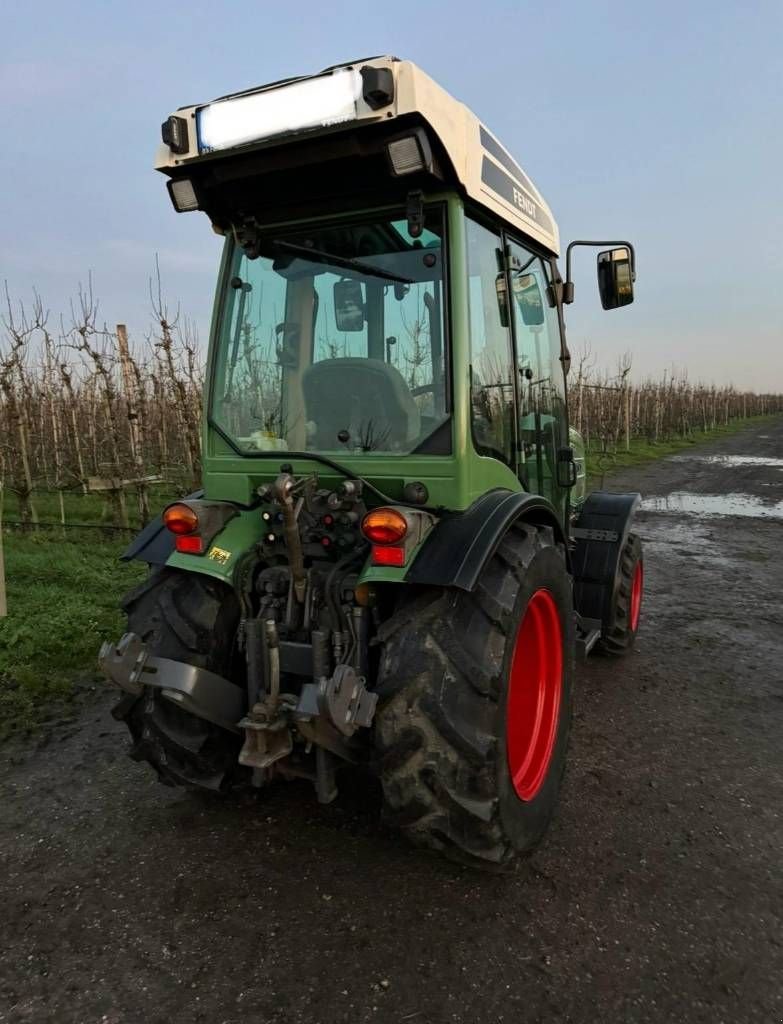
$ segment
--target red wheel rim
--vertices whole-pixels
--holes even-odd
[[[632,583],[630,607],[630,628],[632,632],[636,632],[639,622],[642,596],[643,592],[643,564],[640,560],[636,565],[634,572]]]
[[[508,688],[506,724],[506,741],[508,765],[515,791],[521,800],[530,801],[538,794],[546,778],[556,741],[562,685],[562,630],[557,607],[551,592],[540,588],[531,598],[521,622],[513,653]]]

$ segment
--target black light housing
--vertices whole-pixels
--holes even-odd
[[[161,132],[162,140],[170,149],[174,154],[182,154],[188,152],[190,147],[189,143],[188,124],[186,119],[177,115],[173,115],[161,124]]]
[[[171,179],[167,183],[167,187],[173,206],[177,212],[192,212],[200,209],[199,198],[192,181],[188,178]]]
[[[391,69],[365,66],[360,69],[363,85],[363,97],[368,105],[374,110],[379,109],[392,103],[394,99],[394,77]]]

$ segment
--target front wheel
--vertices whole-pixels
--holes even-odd
[[[640,622],[644,582],[644,568],[642,542],[637,534],[629,533],[621,554],[619,573],[619,580],[614,600],[610,624],[603,629],[600,641],[600,647],[605,653],[613,655],[622,655],[628,652],[634,645]]]
[[[414,841],[459,861],[486,868],[501,867],[533,848],[545,832],[555,808],[565,762],[571,718],[574,637],[572,592],[563,552],[549,528],[525,523],[513,527],[483,571],[475,592],[443,591],[423,594],[405,604],[388,624],[378,690],[380,701],[375,730],[376,752],[388,815]]]

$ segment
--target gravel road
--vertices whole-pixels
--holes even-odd
[[[282,787],[261,798],[220,804],[163,788],[125,755],[125,730],[110,719],[108,699],[88,707],[80,719],[36,744],[0,750],[0,1020],[93,1024],[409,1022],[427,1024],[542,1021],[767,1022],[783,1020],[783,615],[782,611],[783,421],[612,478],[612,489],[638,489],[657,499],[638,521],[646,547],[647,591],[637,649],[623,662],[594,657],[581,670],[571,755],[559,814],[546,841],[514,876],[484,877],[421,855],[381,828],[373,787],[358,786],[330,808],[318,807],[308,785]],[[721,506],[737,514],[705,516],[688,508]]]

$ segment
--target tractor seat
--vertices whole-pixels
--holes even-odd
[[[350,438],[347,445],[380,451],[404,450],[420,435],[421,419],[419,409],[402,376],[396,368],[380,360],[347,357],[325,360],[313,364],[303,372],[302,384],[308,427],[308,443],[323,450],[335,450],[343,445],[338,438],[341,431],[348,431]]]

